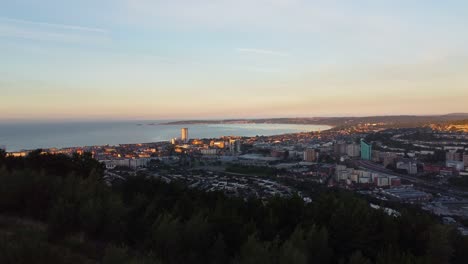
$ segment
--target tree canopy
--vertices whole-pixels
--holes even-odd
[[[333,190],[320,191],[313,203],[304,203],[300,197],[284,198],[275,197],[265,202],[254,199],[231,198],[217,192],[208,193],[188,188],[179,182],[167,183],[142,175],[132,176],[109,185],[103,180],[103,167],[88,154],[81,156],[47,155],[34,152],[24,158],[0,157],[0,263],[27,263],[36,258],[38,263],[248,263],[380,263],[468,263],[468,239],[460,235],[452,228],[440,225],[437,220],[423,212],[413,208],[402,209],[400,217],[389,216],[383,211],[370,208],[367,201],[349,192]]]

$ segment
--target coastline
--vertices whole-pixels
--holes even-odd
[[[124,144],[133,144],[170,141],[173,138],[180,136],[180,129],[185,126],[189,127],[190,138],[219,138],[223,136],[232,136],[249,137],[257,135],[262,136],[267,136],[289,134],[304,132],[308,132],[316,130],[324,131],[331,128],[330,126],[307,125],[295,124],[284,124],[224,123],[198,124],[184,125],[155,125],[160,122],[154,122],[154,125],[150,125],[140,122],[130,122],[124,123],[121,122],[117,123],[80,123],[72,124],[68,123],[62,124],[58,123],[52,124],[24,124],[20,125],[12,124],[6,124],[0,125],[0,146],[4,146],[8,152],[14,152],[23,150],[44,149],[55,148],[59,149],[64,148],[86,146],[98,146],[109,145],[114,146]]]

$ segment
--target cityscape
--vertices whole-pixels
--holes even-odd
[[[437,264],[468,264],[468,1],[346,0],[106,0],[97,1],[17,0],[0,3],[0,264]]]
[[[60,149],[44,149],[41,153],[73,155],[89,152],[106,167],[105,177],[108,182],[130,175],[142,174],[161,179],[166,182],[181,181],[191,187],[206,191],[220,191],[229,196],[267,200],[273,196],[290,197],[298,192],[305,201],[312,201],[307,193],[315,190],[304,188],[307,183],[321,185],[328,188],[341,188],[374,198],[378,200],[415,204],[425,210],[442,218],[443,222],[457,227],[461,234],[468,235],[468,226],[463,225],[468,218],[468,124],[442,127],[433,124],[422,127],[394,129],[383,129],[374,124],[358,124],[360,125],[340,129],[269,136],[258,136],[252,137],[230,136],[208,139],[198,139],[190,138],[189,127],[182,128],[179,136],[163,142],[80,147]],[[12,156],[27,156],[28,151],[6,153]]]

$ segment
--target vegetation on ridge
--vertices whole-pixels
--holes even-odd
[[[468,239],[459,235],[454,229],[439,224],[434,218],[414,208],[402,209],[400,217],[389,216],[383,211],[370,208],[367,201],[349,192],[327,191],[316,194],[312,203],[304,203],[298,196],[288,199],[274,198],[265,203],[254,199],[246,201],[242,199],[229,198],[220,193],[207,193],[191,189],[178,183],[166,183],[142,176],[133,177],[107,185],[103,179],[103,170],[99,163],[86,155],[69,158],[62,155],[42,155],[37,151],[24,158],[7,157],[0,152],[0,263],[240,263],[468,263]]]

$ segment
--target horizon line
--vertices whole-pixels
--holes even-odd
[[[248,120],[271,119],[294,119],[327,118],[354,118],[377,117],[400,117],[404,116],[425,117],[452,116],[468,116],[468,112],[459,112],[460,113],[424,114],[390,114],[368,115],[334,115],[300,116],[292,116],[248,117],[208,117],[186,118],[136,118],[115,118],[111,117],[91,118],[16,118],[4,119],[0,118],[0,122],[71,122],[116,122],[121,121],[128,122],[135,121],[133,122],[144,121],[202,121],[206,120],[213,121],[236,120]]]

